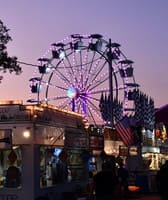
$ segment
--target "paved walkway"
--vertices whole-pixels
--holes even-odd
[[[139,199],[142,200],[160,200],[160,196],[158,195],[145,195],[147,196],[143,196]]]
[[[157,194],[134,194],[136,195],[132,195],[126,200],[161,200],[159,195]],[[88,199],[84,197],[82,198],[83,197],[76,199],[78,200],[86,200]]]
[[[129,198],[129,200],[161,200],[159,195],[157,194],[148,194],[144,195],[146,194],[140,194],[142,195],[131,196],[133,197]]]

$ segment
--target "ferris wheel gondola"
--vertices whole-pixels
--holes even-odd
[[[133,70],[133,61],[129,60],[123,53],[119,44],[111,42],[111,39],[105,40],[102,35],[98,34],[85,35],[77,34],[73,34],[61,41],[53,43],[45,55],[38,59],[38,76],[34,78],[30,79],[31,85],[30,83],[32,94],[36,95],[34,99],[32,98],[30,102],[34,103],[34,102],[50,104],[56,105],[59,109],[66,109],[83,114],[90,124],[104,124],[108,122],[102,117],[102,111],[100,108],[100,103],[102,96],[108,101],[110,99],[112,105],[114,100],[118,102],[122,105],[121,115],[130,114],[134,109],[134,101],[130,98],[135,89],[140,86],[135,81]],[[112,106],[110,108],[111,115],[114,115],[114,112],[111,112]]]

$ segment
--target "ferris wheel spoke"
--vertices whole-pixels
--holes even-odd
[[[78,104],[77,112],[84,114],[82,104],[83,106],[83,101],[79,98],[76,103]]]
[[[90,108],[89,106],[88,109],[90,115],[92,119],[94,124],[96,124],[96,122],[95,117],[94,117]]]
[[[71,108],[69,109],[73,111],[72,100],[68,99],[67,101],[67,105],[65,102],[64,104],[64,108],[67,109]]]
[[[62,109],[67,109],[68,110],[73,107],[70,105],[72,104],[71,100],[67,97],[63,98],[65,99],[62,98],[63,101],[59,101],[57,105],[58,105],[58,107]]]
[[[94,79],[86,88],[88,88],[86,89],[90,91],[93,90],[95,87],[100,86],[98,87],[102,86],[103,88],[103,83],[108,81],[109,77],[107,73],[105,74],[105,73],[98,76],[100,77],[96,78],[95,77],[95,81]]]
[[[54,75],[57,75],[59,77],[59,79],[63,81],[63,83],[67,83],[68,85],[72,85],[72,83],[71,80],[68,79],[69,78],[69,75],[66,77],[63,73],[63,72],[61,72],[58,68],[54,73]],[[67,77],[68,77],[68,78]]]
[[[97,61],[93,67],[92,71],[94,72],[90,75],[91,78],[88,85],[87,84],[87,89],[89,89],[89,87],[94,85],[95,83],[101,81],[99,80],[103,78],[101,77],[105,78],[103,77],[108,77],[109,75],[106,70],[106,72],[103,72],[104,67],[107,63],[106,61],[100,64],[100,62],[102,58],[102,56],[101,56],[98,61]]]
[[[120,45],[116,43],[112,43],[110,39],[106,40],[99,34],[79,35],[81,34],[72,34],[59,42],[54,44],[45,54],[40,61],[41,67],[46,66],[50,69],[40,72],[40,78],[33,78],[31,84],[31,90],[33,94],[37,93],[38,102],[43,101],[48,103],[52,103],[61,109],[66,109],[83,114],[89,118],[89,123],[97,123],[104,124],[104,117],[103,119],[99,108],[99,104],[101,96],[105,97],[110,95],[111,101],[116,99],[122,102],[124,112],[127,108],[134,108],[134,102],[129,102],[128,92],[132,92],[135,87],[135,80],[134,76],[127,75],[127,68],[132,67],[131,63],[120,49]],[[128,111],[122,113],[122,115],[131,113]],[[50,54],[47,59],[47,54]]]
[[[79,66],[81,65],[79,62],[79,64],[78,63],[81,58],[80,59],[78,58],[81,51],[76,49],[76,51],[74,47],[73,46],[72,54],[72,58],[71,65],[73,70],[74,68],[72,76],[73,78],[73,85],[74,85],[78,84],[79,72],[80,71],[78,67],[78,64]],[[72,44],[73,45],[75,45],[75,42],[78,42],[78,40],[75,40],[73,37]]]
[[[98,57],[99,58],[94,58],[94,54],[92,60],[88,60],[91,59],[88,55],[89,54],[89,50],[87,50],[85,54],[84,61],[84,63],[82,65],[82,72],[81,70],[80,75],[81,79],[80,77],[79,82],[81,84],[79,84],[81,88],[86,88],[86,85],[90,83],[90,81],[91,77],[95,74],[90,73],[92,69],[93,63],[93,59],[94,61],[94,62],[98,63],[100,62],[100,58]]]
[[[89,53],[88,48],[85,52],[84,57],[82,60],[81,67],[80,77],[79,82],[82,84],[80,85],[82,89],[84,86],[84,78],[86,74],[86,69],[85,71],[86,66],[85,68],[86,63],[88,63],[88,51]]]
[[[88,98],[86,99],[91,101],[92,100],[99,103],[100,101],[100,96],[99,98],[97,97],[98,98],[91,96]]]
[[[89,63],[87,72],[86,73],[86,79],[84,83],[84,85],[87,85],[88,83],[89,78],[91,74],[90,71],[91,73],[91,69],[93,64],[94,58],[96,54],[96,52],[93,52],[92,59],[91,57],[91,62]]]
[[[98,119],[102,120],[101,116],[100,111],[92,102],[88,100],[87,103],[88,104],[90,105],[87,106],[87,110],[88,109],[91,116],[94,121],[95,121],[95,118],[100,118]],[[96,115],[96,117],[93,116]]]
[[[100,76],[104,76],[103,70],[105,65],[106,65],[106,62],[104,62],[101,67],[100,66],[98,70],[98,67],[96,70],[96,67],[94,67],[95,69],[93,74],[92,75],[90,82],[90,84],[88,84],[88,89],[94,82],[94,81],[98,79],[99,78],[100,79],[99,75]]]
[[[88,57],[89,51],[90,50],[86,49],[84,56],[83,58],[81,53],[81,57],[82,58],[81,62],[82,60],[81,64],[81,68],[80,75],[79,84],[80,88],[84,88],[87,83],[88,76],[90,68],[88,69],[88,65],[89,66],[91,66],[94,58],[94,54],[91,61],[89,55]]]
[[[76,83],[77,81],[75,74],[75,70],[74,66],[75,68],[74,64],[74,60],[73,63],[71,63],[72,61],[71,62],[68,55],[66,58],[68,63],[68,67],[65,68],[68,69],[68,73],[67,73],[69,77],[71,74],[71,82],[73,83],[75,79]],[[72,52],[73,58],[74,56],[74,52]]]
[[[82,70],[83,57],[82,56],[82,51],[79,51],[80,59],[80,64],[79,75]]]
[[[89,93],[92,95],[97,94],[105,93],[110,91],[109,88],[105,88],[107,89],[103,89],[93,90],[91,91],[90,89]],[[115,88],[117,87],[113,88],[113,91],[119,90],[123,90],[126,88],[123,86],[121,86],[117,88]]]
[[[90,89],[89,87],[89,91],[91,91],[97,87],[101,85],[109,79],[108,77],[104,77],[104,79],[102,80],[100,80],[94,83],[94,84]]]
[[[58,70],[58,73],[63,80],[68,82],[71,83],[73,82],[73,77],[71,80],[72,75],[74,74],[73,69],[71,63],[69,59],[69,56],[73,53],[65,53],[65,58],[61,59],[57,64],[55,68],[55,71],[53,72],[57,72]],[[67,50],[69,50],[68,48]]]
[[[59,86],[51,83],[45,82],[47,81],[42,81],[43,84],[50,86],[54,88],[57,88],[65,91],[68,90],[64,87]]]
[[[49,101],[51,101],[55,100],[53,101],[58,100],[67,99],[67,96],[60,96],[56,97],[51,97],[47,99],[43,99],[42,101],[47,101],[45,100]]]
[[[100,112],[100,109],[96,106],[94,105],[96,104],[92,103],[92,102],[89,98],[87,102],[94,108],[94,111],[99,112]]]

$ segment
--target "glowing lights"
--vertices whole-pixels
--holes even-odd
[[[76,88],[69,88],[67,94],[68,97],[72,99],[75,98],[77,98],[78,94],[78,92]]]
[[[32,78],[28,81],[30,81],[30,86],[32,94],[33,93],[39,93],[41,91],[42,85],[40,84],[41,78],[39,77],[35,77],[33,78]]]
[[[129,187],[128,185],[128,190],[132,192],[138,192],[140,189],[140,187],[134,185],[130,185]]]
[[[127,59],[125,55],[121,52],[119,44],[111,42],[111,39],[105,40],[102,35],[98,34],[80,35],[82,34],[73,34],[58,42],[53,44],[47,53],[49,58],[46,64],[51,70],[48,74],[46,73],[42,74],[42,79],[38,82],[44,87],[40,88],[41,92],[36,90],[38,95],[39,102],[45,101],[46,104],[50,103],[57,106],[61,110],[72,110],[83,115],[87,118],[89,123],[97,123],[104,124],[104,120],[102,117],[99,107],[100,96],[102,92],[108,94],[113,91],[113,101],[116,97],[121,102],[122,102],[124,114],[132,114],[124,108],[134,108],[133,102],[130,104],[128,92],[133,90],[137,86],[135,83],[133,74],[132,61]],[[110,71],[110,59],[112,62],[112,73]],[[113,82],[111,91],[110,82]],[[111,75],[112,74],[112,81],[110,81]],[[32,86],[36,86],[34,82]]]
[[[64,59],[65,57],[65,53],[64,48],[65,44],[61,42],[57,43],[53,43],[52,46],[53,47],[52,54],[53,59]]]
[[[0,105],[15,105],[13,104],[18,105],[22,105],[23,103],[23,101],[19,100],[3,100],[5,101],[0,101]]]
[[[29,138],[31,134],[30,135],[30,130],[25,130],[23,133],[23,137],[25,138]]]
[[[43,66],[39,66],[39,73],[43,74],[48,73],[51,71],[51,68],[46,65],[41,65]]]
[[[75,50],[76,51],[80,51],[82,48],[83,42],[80,40],[78,41],[73,44],[72,44],[71,48]]]
[[[65,57],[65,53],[63,49],[60,49],[59,52],[59,57],[60,59],[64,59]]]

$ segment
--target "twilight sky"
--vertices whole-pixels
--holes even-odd
[[[59,0],[1,0],[0,9],[0,18],[10,30],[9,34],[14,40],[8,44],[8,51],[10,56],[17,56],[19,61],[33,64],[37,64],[37,59],[42,56],[52,43],[59,41],[70,35],[75,33],[88,34],[98,33],[103,35],[105,39],[111,38],[113,42],[119,43],[123,52],[129,59],[134,61],[134,73],[136,82],[140,84],[140,89],[145,93],[154,99],[156,108],[162,106],[168,103],[168,94],[167,90],[168,84],[168,34],[168,1],[166,0]],[[22,100],[26,102],[30,95],[29,79],[34,76],[34,67],[22,65],[23,73],[19,76],[8,74],[4,74],[4,78],[0,86],[0,100]]]

